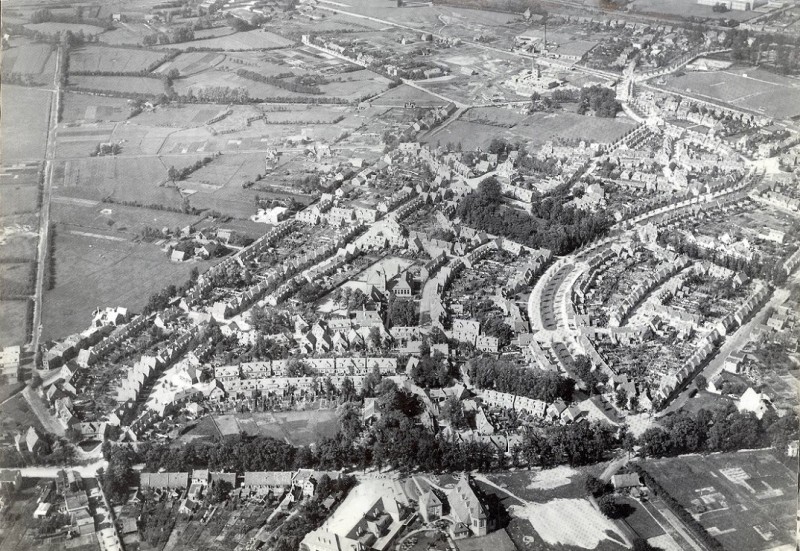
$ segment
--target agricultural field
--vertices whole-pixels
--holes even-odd
[[[114,46],[141,46],[144,37],[153,34],[153,30],[149,25],[142,23],[127,22],[123,25],[118,26],[113,30],[104,32],[102,36],[102,41],[107,44]]]
[[[88,45],[72,50],[69,57],[69,72],[115,72],[136,73],[148,70],[154,64],[165,57],[164,52],[143,49],[121,48],[112,48],[104,46]]]
[[[33,293],[36,267],[35,263],[31,261],[22,263],[0,263],[0,295],[4,298],[25,298]]]
[[[68,92],[64,94],[62,117],[62,121],[67,124],[75,122],[116,122],[126,120],[131,112],[131,106],[128,99],[120,98],[106,97]]]
[[[52,74],[55,67],[55,61],[50,62],[53,52],[52,46],[49,44],[33,43],[35,44],[25,44],[7,49],[3,52],[2,63],[2,71],[4,75],[15,74],[32,77],[41,75],[44,77],[52,78]]]
[[[191,440],[199,435],[208,436],[218,433],[224,435],[236,435],[244,432],[250,435],[257,435],[268,436],[291,443],[296,446],[304,446],[314,443],[322,438],[335,436],[338,425],[336,414],[334,410],[313,410],[274,413],[242,413],[222,415],[214,415],[206,418],[193,429],[186,434],[185,438]]]
[[[55,287],[45,292],[43,314],[43,339],[58,339],[86,328],[91,320],[92,311],[99,305],[121,305],[137,312],[145,304],[152,293],[170,284],[180,285],[186,281],[192,268],[197,267],[202,273],[211,263],[199,262],[173,263],[155,244],[130,242],[126,237],[95,231],[84,231],[79,226],[58,224],[55,243]]]
[[[0,216],[4,216],[38,212],[38,200],[39,190],[37,185],[20,185],[16,186],[8,185],[2,185],[0,188]]]
[[[85,35],[98,35],[104,32],[104,29],[96,26],[85,24],[64,23],[56,22],[43,22],[45,23],[28,24],[24,26],[28,29],[45,34],[56,34],[67,31],[77,34],[82,33]]]
[[[221,63],[227,58],[224,52],[189,52],[179,54],[177,57],[159,66],[155,71],[157,74],[165,74],[174,69],[178,71],[181,76],[186,76],[200,72],[216,66]]]
[[[733,551],[755,551],[793,544],[796,525],[797,470],[789,468],[776,458],[774,450],[757,450],[744,452],[703,456],[696,455],[648,461],[643,467],[659,482],[727,549]]]
[[[63,180],[59,188],[59,195],[99,200],[108,196],[118,201],[136,201],[145,205],[156,203],[166,206],[180,207],[180,197],[175,189],[161,186],[166,179],[168,167],[159,158],[129,158],[117,156],[113,157],[100,157],[68,160],[61,165],[63,172]]]
[[[143,112],[131,119],[132,123],[144,127],[160,127],[189,128],[203,125],[209,120],[225,112],[227,106],[214,104],[167,104],[160,105],[153,110]],[[237,108],[255,112],[252,108],[245,107],[241,108]]]
[[[28,335],[26,330],[27,322],[26,324],[29,300],[0,300],[0,347],[22,344],[27,341]]]
[[[631,13],[655,13],[669,15],[675,17],[686,18],[691,17],[709,19],[732,19],[740,22],[749,20],[759,14],[755,11],[748,11],[730,10],[723,12],[714,12],[711,5],[700,5],[694,0],[672,0],[669,2],[664,2],[660,0],[632,0],[626,7]]]
[[[226,154],[219,157],[209,164],[190,175],[187,180],[178,182],[178,186],[184,194],[190,195],[191,204],[199,208],[209,208],[237,218],[247,218],[257,211],[254,200],[258,190],[242,188],[242,184],[247,181],[253,181],[258,174],[264,174],[264,154],[256,153],[253,154]]]
[[[292,41],[270,32],[258,30],[240,32],[225,36],[221,36],[200,40],[168,45],[167,49],[179,49],[184,50],[192,48],[206,48],[216,50],[256,50],[282,48],[292,45]]]
[[[3,217],[0,228],[0,262],[24,260],[35,259],[38,239],[37,229],[39,216],[32,214]]]
[[[73,87],[92,90],[114,92],[122,94],[132,94],[130,93],[153,95],[160,95],[165,91],[163,82],[157,78],[138,77],[128,76],[123,77],[113,76],[85,76],[80,75],[69,77],[69,85]]]
[[[4,84],[1,101],[3,114],[2,133],[0,137],[0,157],[3,163],[7,165],[26,160],[40,160],[44,157],[48,130],[49,117],[52,95],[49,91]]]
[[[731,106],[781,119],[787,119],[800,115],[800,83],[795,79],[784,77],[753,67],[741,67],[720,71],[678,73],[665,79],[665,88],[712,102],[731,104]]]

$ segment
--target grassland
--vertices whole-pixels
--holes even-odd
[[[703,456],[688,456],[647,462],[643,467],[658,481],[727,549],[733,551],[755,551],[793,544],[796,525],[797,468],[790,469],[776,458],[772,449]]]
[[[45,34],[58,34],[64,31],[69,31],[75,34],[83,32],[86,35],[97,35],[102,33],[105,30],[96,26],[85,24],[80,24],[53,22],[46,22],[42,23],[30,24],[24,26],[28,29]]]
[[[7,75],[12,73],[31,76],[34,75],[39,75],[44,72],[52,53],[52,47],[48,44],[34,43],[36,44],[26,44],[5,50],[3,54],[2,65],[2,72]],[[52,75],[52,67],[50,73]]]
[[[187,280],[192,267],[198,267],[202,273],[209,266],[207,262],[172,263],[158,247],[152,244],[131,242],[126,238],[109,233],[103,234],[97,231],[85,231],[79,227],[58,224],[56,239],[56,286],[45,293],[43,313],[43,339],[57,339],[86,328],[91,319],[91,312],[99,305],[121,305],[137,311],[145,304],[151,294],[169,284],[182,284]]]
[[[124,94],[138,94],[159,95],[165,92],[163,82],[159,79],[142,77],[82,76],[69,76],[69,84],[74,87],[92,90],[114,92]]]
[[[750,111],[781,119],[791,118],[800,115],[800,84],[794,79],[777,75],[752,67],[742,67],[723,71],[691,72],[669,77],[666,81],[666,87],[674,91],[718,103],[724,103]]]
[[[128,100],[121,98],[106,97],[68,92],[64,95],[62,117],[62,121],[66,123],[81,122],[122,121],[128,118],[130,111]]]
[[[0,347],[15,345],[21,345],[27,341],[26,323],[29,301],[25,300],[0,300]]]
[[[169,49],[208,48],[218,50],[257,50],[288,47],[293,42],[274,33],[257,30],[252,31],[242,32],[229,35],[177,44],[169,45]]]
[[[37,186],[28,186],[0,186],[0,216],[4,216],[16,214],[33,213],[38,212],[38,199],[39,191]]]
[[[0,157],[5,165],[25,160],[40,160],[44,157],[48,128],[49,114],[52,96],[48,91],[11,85],[3,85],[2,98],[2,130],[0,130]]]
[[[420,107],[433,107],[446,105],[447,102],[437,97],[416,88],[403,84],[387,91],[371,101],[372,105],[385,106],[391,106],[404,105],[409,102],[411,102]]]
[[[154,110],[142,112],[131,121],[140,126],[187,128],[203,125],[207,121],[225,111],[227,106],[211,104],[169,104],[158,107]]]
[[[164,52],[141,49],[117,48],[94,45],[87,45],[70,52],[69,67],[70,72],[118,72],[135,73],[146,70],[153,64],[165,57]]]
[[[282,412],[278,413],[252,413],[217,415],[206,417],[191,431],[186,434],[185,438],[190,440],[199,436],[211,436],[216,434],[233,435],[244,432],[250,435],[257,435],[268,436],[291,443],[296,446],[305,446],[313,443],[324,437],[334,437],[338,430],[338,425],[335,410],[315,410]]]
[[[190,52],[181,54],[158,67],[155,72],[161,74],[167,73],[174,69],[178,71],[180,75],[185,76],[206,70],[221,63],[226,59],[226,55],[221,52]]]
[[[59,170],[63,170],[63,179],[58,195],[99,200],[105,197],[111,197],[117,201],[136,201],[145,205],[156,203],[166,206],[179,207],[181,199],[176,189],[160,185],[166,181],[168,165],[156,157],[140,157],[134,158],[118,157],[99,157],[69,160],[64,163]],[[191,163],[195,159],[188,159],[182,162],[172,161],[178,167]]]
[[[32,259],[36,258],[36,251],[38,236],[36,232],[38,227],[38,215],[28,214],[3,217],[2,224],[0,228],[0,262]]]

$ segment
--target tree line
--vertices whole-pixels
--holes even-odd
[[[466,366],[466,371],[472,384],[481,389],[490,389],[551,403],[559,399],[567,402],[571,400],[574,389],[574,381],[563,377],[555,372],[537,370],[526,367],[517,366],[505,360],[493,358],[489,356],[480,356],[469,361]]]

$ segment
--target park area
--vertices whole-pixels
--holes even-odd
[[[791,468],[777,457],[775,450],[756,450],[741,452],[701,456],[695,455],[649,461],[642,466],[690,513],[729,551],[757,551],[794,545],[796,529],[797,465],[795,459]]]

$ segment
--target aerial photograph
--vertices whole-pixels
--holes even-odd
[[[800,0],[4,0],[0,11],[0,551],[797,551],[800,524]]]

